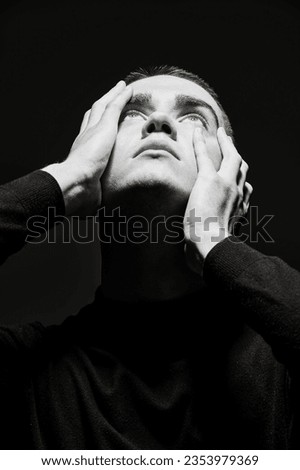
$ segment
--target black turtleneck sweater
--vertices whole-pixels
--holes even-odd
[[[92,303],[59,325],[45,327],[39,322],[0,328],[0,428],[2,449],[269,449],[300,449],[300,396],[300,275],[278,258],[268,257],[231,237],[217,245],[208,255],[204,267],[205,291],[171,301],[126,303],[105,299],[99,286]],[[56,181],[47,172],[38,171],[0,187],[0,258],[2,262],[24,245],[26,234],[26,220],[32,215],[47,215],[48,206],[56,207],[56,214],[64,214],[63,197]]]

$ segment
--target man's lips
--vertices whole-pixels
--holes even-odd
[[[135,153],[133,157],[134,158],[140,154],[148,150],[161,150],[165,151],[169,153],[177,159],[179,160],[178,154],[177,153],[172,147],[169,143],[165,142],[156,141],[153,141],[149,142],[145,142]]]

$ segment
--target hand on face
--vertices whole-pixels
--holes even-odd
[[[118,123],[121,112],[126,103],[130,98],[132,94],[132,90],[130,86],[126,86],[124,81],[120,81],[115,87],[93,104],[92,108],[85,113],[81,126],[79,134],[73,144],[67,160],[69,164],[78,166],[84,175],[85,179],[94,193],[94,197],[89,197],[90,201],[94,200],[95,205],[100,207],[101,201],[101,194],[100,179],[107,165],[118,131]]]
[[[198,175],[187,205],[184,220],[184,226],[186,242],[186,253],[188,263],[192,269],[198,272],[202,271],[204,259],[215,244],[232,234],[233,226],[237,219],[247,213],[249,205],[249,200],[253,190],[252,186],[246,181],[248,166],[237,151],[231,139],[221,126],[216,134],[223,158],[219,169],[217,171],[208,155],[205,139],[201,130],[195,129],[194,136],[194,147],[198,170]]]
[[[117,85],[97,101],[93,105],[91,109],[85,113],[81,126],[80,131],[71,148],[69,155],[62,163],[51,165],[43,169],[54,176],[62,189],[67,215],[74,214],[83,216],[95,213],[96,209],[100,206],[102,195],[100,182],[100,178],[105,170],[115,142],[118,130],[118,123],[121,112],[123,108],[132,95],[132,88],[126,85],[124,81],[120,81]]]

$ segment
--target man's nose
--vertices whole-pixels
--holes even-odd
[[[170,136],[173,140],[177,140],[177,132],[174,121],[170,118],[169,118],[167,114],[159,112],[153,112],[149,117],[145,123],[142,129],[142,137],[144,138],[148,136],[154,132],[162,132]]]

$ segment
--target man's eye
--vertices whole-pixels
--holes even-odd
[[[138,111],[133,110],[129,110],[125,112],[124,112],[123,116],[123,120],[130,119],[139,118],[144,119],[143,114]]]
[[[183,117],[181,120],[182,121],[186,121],[186,120],[194,122],[201,122],[205,127],[207,123],[205,119],[200,115],[195,113],[191,113],[184,116]]]

